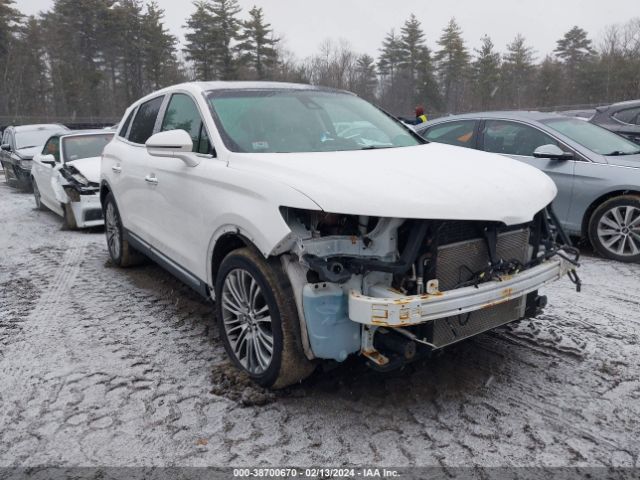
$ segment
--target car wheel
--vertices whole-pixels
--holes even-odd
[[[63,214],[63,228],[66,230],[77,230],[77,223],[72,209],[70,203],[62,204]]]
[[[112,193],[109,193],[106,197],[104,203],[104,213],[105,232],[109,254],[112,262],[119,267],[126,267],[140,263],[143,258],[141,254],[131,247],[125,238],[119,211]]]
[[[624,262],[635,262],[640,261],[640,196],[626,195],[613,198],[605,202],[594,211],[589,224],[589,238],[595,250],[604,257]]]
[[[41,210],[45,210],[45,208],[41,201],[41,196],[36,182],[34,178],[32,178],[33,190],[34,197],[35,201],[36,209]]]
[[[18,185],[17,178],[15,175],[12,165],[6,165],[4,169],[6,183],[10,187],[16,188]]]
[[[301,381],[313,372],[315,365],[304,356],[301,338],[299,321],[291,285],[277,259],[267,261],[249,247],[230,252],[222,262],[216,277],[216,315],[226,351],[236,365],[243,370],[257,383],[265,387],[282,388]]]

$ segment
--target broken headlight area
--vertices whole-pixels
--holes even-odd
[[[92,195],[99,191],[99,186],[97,183],[89,181],[78,169],[71,165],[66,165],[60,169],[60,174],[67,183],[63,187],[65,192],[71,201],[74,202],[80,201],[79,195]]]
[[[537,294],[538,288],[567,274],[579,291],[580,281],[574,268],[578,266],[579,251],[573,247],[550,207],[541,211],[528,223],[508,226],[497,222],[399,219],[356,216],[282,208],[283,217],[291,229],[294,242],[288,255],[305,275],[294,288],[303,290],[298,307],[304,315],[308,337],[308,346],[316,357],[343,361],[350,353],[361,352],[378,368],[388,368],[396,362],[405,363],[421,352],[439,349],[504,324],[538,314],[547,302]]]
[[[390,287],[408,295],[418,295],[479,284],[513,275],[537,265],[557,255],[574,265],[578,266],[579,252],[571,243],[551,209],[547,208],[537,214],[532,222],[509,227],[495,222],[432,220],[410,220],[355,216],[283,208],[283,215],[292,230],[297,243],[292,250],[309,269],[307,277],[310,283],[331,282],[342,284],[349,282],[354,275],[365,276],[374,272],[387,274],[391,280]],[[573,279],[579,289],[579,280],[574,275]]]

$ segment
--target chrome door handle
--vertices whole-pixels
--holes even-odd
[[[158,180],[156,176],[152,174],[153,175],[148,175],[145,177],[145,181],[148,183],[155,185],[158,184]]]
[[[122,167],[118,165],[114,166],[112,166],[112,171],[116,173],[121,173],[122,169]]]

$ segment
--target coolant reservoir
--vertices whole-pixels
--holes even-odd
[[[348,297],[338,285],[330,283],[306,284],[303,289],[303,306],[310,344],[316,358],[331,359],[341,362],[345,360],[349,354],[359,351],[361,346],[360,331],[360,325],[348,319]]]

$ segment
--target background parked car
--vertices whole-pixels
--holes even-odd
[[[2,142],[0,148],[0,161],[5,172],[5,178],[9,186],[17,187],[27,189],[31,187],[30,173],[33,156],[51,135],[55,133],[65,133],[71,131],[66,127],[59,124],[42,124],[38,125],[10,126],[3,131]]]
[[[99,196],[99,180],[101,155],[105,146],[113,137],[115,132],[101,130],[99,131],[81,131],[63,135],[57,134],[50,137],[45,144],[41,152],[34,156],[31,175],[36,207],[40,209],[48,208],[64,217],[65,227],[71,229],[103,225],[103,220]]]
[[[554,208],[564,228],[572,235],[588,238],[596,250],[605,257],[627,262],[640,260],[640,146],[602,128],[585,121],[554,114],[537,112],[488,112],[446,117],[428,122],[416,130],[428,140],[503,154],[541,169],[555,181],[559,191],[554,204]]]
[[[625,137],[634,142],[640,145],[640,100],[622,102],[602,107],[597,107],[595,115],[589,120],[593,123]]]

